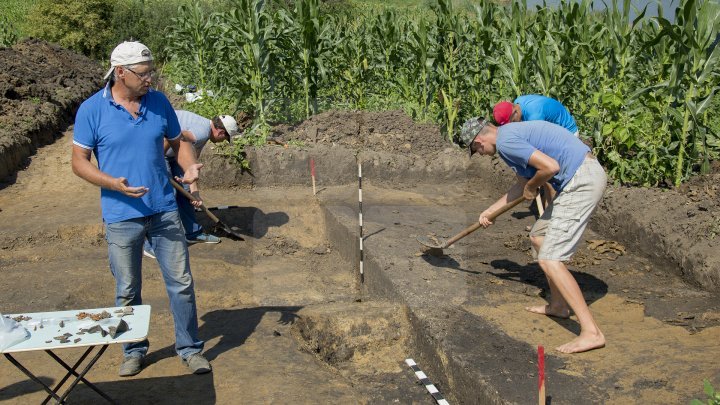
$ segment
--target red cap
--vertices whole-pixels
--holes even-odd
[[[498,125],[503,125],[509,122],[511,116],[513,112],[513,104],[507,101],[503,101],[498,103],[494,106],[493,115],[494,119]]]

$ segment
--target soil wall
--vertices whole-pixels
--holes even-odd
[[[103,71],[99,63],[83,56],[40,40],[27,39],[10,48],[0,48],[0,180],[12,176],[25,160],[39,147],[49,143],[73,122],[76,110],[82,101],[100,88]]]

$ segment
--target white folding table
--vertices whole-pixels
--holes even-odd
[[[54,399],[58,403],[64,403],[73,389],[81,381],[111,403],[116,403],[109,396],[87,380],[85,376],[111,344],[131,343],[145,340],[148,335],[151,307],[147,305],[132,306],[133,314],[121,316],[130,329],[117,335],[114,339],[108,334],[82,332],[81,329],[88,329],[98,324],[107,330],[105,324],[120,316],[121,307],[102,308],[6,315],[11,318],[23,317],[20,323],[30,332],[30,338],[24,341],[0,351],[9,361],[31,379],[41,385],[49,394],[42,404]],[[48,386],[15,359],[11,354],[36,351],[43,350],[68,372],[52,389]],[[86,347],[87,349],[72,367],[67,364],[55,354],[54,350]],[[78,319],[77,315],[83,312],[90,314],[99,314],[106,310],[111,316],[110,320],[94,321],[90,318]],[[57,394],[60,389],[71,376],[76,377],[61,396]],[[95,348],[99,349],[79,373],[76,371]],[[56,338],[65,334],[70,334],[63,344]]]

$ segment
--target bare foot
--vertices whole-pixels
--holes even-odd
[[[605,347],[605,340],[604,336],[600,331],[596,334],[591,334],[583,335],[582,333],[576,338],[570,342],[555,348],[562,353],[578,353],[600,348]]]
[[[525,307],[525,310],[529,312],[544,315],[556,317],[565,319],[569,318],[570,314],[570,310],[567,308],[553,308],[549,305],[545,305],[542,306]]]

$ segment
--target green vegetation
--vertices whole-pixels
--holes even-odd
[[[720,405],[720,392],[715,391],[709,380],[704,380],[704,391],[707,396],[706,402],[695,399],[691,401],[691,405]]]
[[[33,36],[40,37],[59,44],[64,47],[76,50],[92,57],[101,58],[106,54],[107,45],[112,37],[110,29],[110,23],[112,16],[112,0],[47,0],[37,4],[30,12],[28,16],[29,24],[29,33]]]
[[[594,152],[618,183],[647,186],[679,184],[693,174],[708,172],[710,160],[720,158],[720,102],[714,97],[720,89],[720,48],[715,44],[720,28],[720,6],[717,0],[680,0],[674,24],[662,17],[647,19],[641,9],[636,20],[630,20],[631,0],[610,0],[606,11],[593,11],[592,0],[562,1],[557,7],[529,10],[523,0],[504,5],[488,1],[450,0],[343,2],[256,0],[87,0],[43,0],[32,9],[33,25],[45,37],[104,60],[115,43],[132,38],[145,42],[165,65],[165,71],[174,81],[213,90],[224,103],[230,100],[233,111],[245,111],[255,117],[254,130],[262,141],[272,121],[296,121],[330,108],[371,109],[402,108],[418,120],[439,123],[447,140],[456,140],[459,125],[467,118],[478,115],[489,116],[496,101],[513,99],[520,94],[541,93],[558,99],[569,108],[578,121],[582,136],[593,142]]]
[[[0,47],[8,47],[14,45],[18,39],[18,35],[17,30],[14,24],[9,20],[5,17],[0,17]]]
[[[40,3],[41,0],[4,0],[0,2],[0,20],[6,19],[9,23],[13,25],[17,31],[18,38],[22,38],[28,36],[28,31],[29,25],[26,18],[28,13],[36,4]]]
[[[297,0],[289,6],[258,0],[239,0],[231,11],[202,14],[197,8],[180,14],[169,30],[173,42],[167,58],[189,79],[236,98],[239,110],[252,111],[260,124],[269,120],[300,119],[319,110],[342,107],[364,109],[403,108],[416,118],[440,123],[448,139],[456,139],[458,124],[473,115],[489,115],[494,102],[536,92],[560,99],[578,119],[582,134],[593,141],[595,151],[613,178],[622,183],[639,185],[678,184],[694,173],[709,170],[709,160],[718,158],[717,113],[713,97],[720,88],[720,48],[712,46],[720,27],[720,8],[715,0],[683,0],[675,24],[661,17],[647,20],[642,12],[634,21],[630,20],[630,0],[612,1],[607,11],[593,12],[591,1],[563,2],[556,8],[529,9],[519,0],[507,7],[484,1],[468,12],[466,2],[459,11],[450,0],[427,1],[428,8],[376,7],[356,2],[324,8],[312,0]],[[203,27],[203,41],[193,40],[182,27],[190,23]]]

